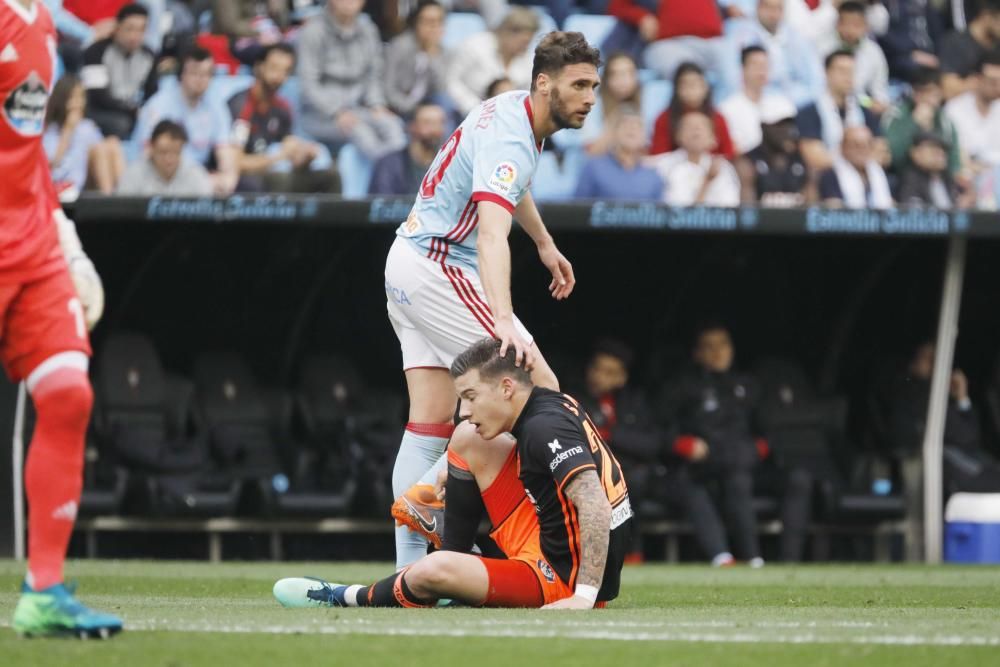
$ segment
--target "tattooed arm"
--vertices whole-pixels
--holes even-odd
[[[597,591],[601,587],[608,553],[612,509],[606,495],[594,470],[585,470],[572,479],[566,488],[565,493],[577,510],[580,535],[580,567],[577,575],[576,594],[572,597],[547,605],[547,608],[588,609],[593,607]]]

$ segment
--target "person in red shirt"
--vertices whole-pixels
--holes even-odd
[[[68,634],[106,637],[122,628],[120,618],[86,609],[63,584],[63,566],[78,507],[83,482],[84,440],[94,395],[87,374],[90,352],[87,330],[95,324],[103,308],[103,290],[93,265],[83,252],[75,228],[59,207],[42,143],[46,107],[54,81],[56,33],[49,11],[39,0],[7,0],[0,4],[0,174],[4,186],[0,190],[0,359],[10,380],[23,383],[35,406],[36,422],[26,462],[25,487],[28,503],[28,570],[12,623],[16,632],[26,635]]]
[[[702,68],[693,63],[683,63],[677,70],[674,76],[673,96],[667,109],[659,115],[655,122],[651,144],[650,154],[654,155],[672,151],[677,148],[676,135],[680,117],[690,111],[701,111],[712,119],[717,145],[713,152],[731,161],[735,156],[735,148],[729,133],[725,119],[714,106],[711,101],[711,90],[705,78]]]
[[[723,23],[719,8],[714,0],[659,0],[656,12],[651,11],[641,2],[634,0],[609,0],[608,13],[624,23],[635,27],[641,40],[647,44],[644,54],[645,66],[656,71],[663,79],[671,79],[680,64],[689,61],[698,63],[704,70],[723,71],[724,58]]]

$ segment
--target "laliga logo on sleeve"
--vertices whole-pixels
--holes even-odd
[[[503,194],[509,194],[516,179],[517,173],[516,167],[511,162],[501,162],[494,169],[488,183],[489,187],[494,190]]]

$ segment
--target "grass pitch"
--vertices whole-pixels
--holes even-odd
[[[270,597],[272,581],[283,576],[311,574],[342,582],[370,582],[392,571],[387,564],[226,563],[220,564],[135,561],[77,561],[68,566],[68,575],[79,580],[81,600],[124,617],[127,631],[110,641],[21,640],[8,628],[22,574],[22,565],[0,560],[0,665],[91,665],[291,665],[403,665],[528,667],[534,665],[603,665],[607,667],[717,665],[800,667],[825,665],[1000,666],[1000,569],[983,567],[853,566],[766,567],[762,570],[653,565],[625,568],[622,595],[610,609],[583,613],[460,609],[410,610],[285,610]]]

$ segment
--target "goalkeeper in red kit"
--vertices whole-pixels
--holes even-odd
[[[25,470],[25,486],[28,504],[28,569],[12,623],[14,630],[25,636],[67,635],[106,637],[122,629],[120,618],[85,608],[63,584],[63,565],[82,490],[85,434],[94,397],[88,377],[90,350],[88,333],[102,314],[104,297],[100,279],[81,247],[73,222],[63,215],[55,194],[41,140],[47,103],[54,81],[56,34],[50,14],[41,0],[3,0],[0,4],[0,248],[0,361],[11,380],[25,383],[37,415]]]

